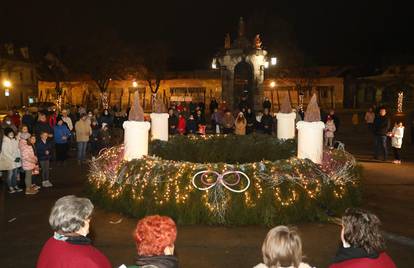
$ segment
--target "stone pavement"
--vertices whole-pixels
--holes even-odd
[[[67,194],[82,195],[87,169],[78,167],[73,160],[65,167],[53,167],[52,175],[55,188],[43,189],[37,196],[26,196],[22,194],[8,195],[3,189],[0,193],[0,267],[34,267],[43,243],[52,235],[48,223],[48,215],[51,207],[56,199]],[[389,253],[400,268],[410,268],[414,262],[414,226],[414,165],[411,156],[400,166],[370,160],[367,140],[354,140],[345,133],[348,137],[346,144],[351,152],[355,151],[364,169],[364,202],[363,207],[368,208],[379,215],[390,238],[387,242]],[[268,229],[260,226],[236,227],[232,228],[204,226],[180,226],[176,248],[180,261],[180,267],[210,267],[251,267],[261,261],[261,244]],[[92,221],[92,236],[96,246],[106,254],[116,268],[123,263],[132,265],[134,256],[134,244],[132,238],[132,232],[137,220],[97,208]],[[334,255],[339,242],[339,226],[332,224],[305,223],[296,225],[301,233],[304,246],[305,260],[316,267],[326,267]],[[110,224],[119,220],[123,220],[118,224]]]

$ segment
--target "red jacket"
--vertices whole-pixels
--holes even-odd
[[[108,259],[97,249],[90,245],[77,245],[62,241],[57,240],[52,237],[45,244],[40,254],[37,264],[37,268],[106,268],[110,268],[112,267]]]
[[[380,253],[379,257],[375,259],[369,258],[360,258],[350,259],[342,262],[336,263],[330,265],[329,268],[396,268],[396,266],[389,256],[384,252],[383,252],[381,253]]]

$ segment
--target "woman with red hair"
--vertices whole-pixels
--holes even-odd
[[[178,268],[178,260],[174,255],[174,245],[177,235],[177,230],[175,222],[171,218],[164,216],[154,215],[152,216],[148,216],[138,221],[136,228],[134,232],[134,237],[136,242],[137,252],[136,266],[131,266],[131,268],[136,267],[145,267],[170,268]]]

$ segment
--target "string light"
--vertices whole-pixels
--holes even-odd
[[[242,170],[251,180],[251,185],[240,195],[246,208],[254,208],[265,196],[265,192],[272,191],[275,206],[288,207],[303,199],[308,200],[317,200],[324,189],[332,189],[333,196],[338,200],[344,198],[351,187],[358,187],[358,179],[352,172],[356,166],[356,162],[353,156],[344,151],[332,150],[324,152],[324,160],[322,165],[317,165],[308,160],[299,159],[295,157],[274,162],[266,160],[259,162],[229,165],[225,163],[195,163],[180,161],[165,160],[154,156],[150,156],[130,161],[123,160],[123,145],[106,149],[92,162],[88,180],[99,192],[115,200],[126,194],[130,195],[134,202],[140,203],[152,195],[156,206],[165,206],[169,204],[185,205],[189,202],[196,202],[198,197],[205,208],[224,222],[226,213],[234,197],[239,194],[224,190],[224,187],[218,184],[214,187],[205,191],[200,191],[192,185],[192,177],[198,172],[205,170],[216,170],[222,174],[232,170]],[[212,139],[212,134],[200,137],[189,137],[189,139]],[[247,187],[247,182],[241,181],[237,187],[243,188]],[[213,179],[206,176],[205,180]]]
[[[397,113],[403,113],[403,106],[404,92],[402,91],[398,93],[397,106]]]

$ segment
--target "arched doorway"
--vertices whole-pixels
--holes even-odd
[[[246,101],[249,107],[253,107],[254,102],[253,74],[253,70],[251,65],[245,61],[242,61],[236,65],[234,71],[234,89],[233,94],[234,92],[233,101],[235,108],[237,107],[242,100]]]

